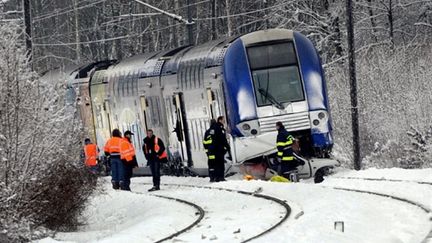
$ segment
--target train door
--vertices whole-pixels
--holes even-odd
[[[175,122],[175,132],[177,136],[177,139],[180,144],[180,149],[183,161],[187,161],[188,166],[191,167],[193,166],[192,154],[190,142],[189,131],[186,114],[185,108],[184,97],[183,93],[175,93],[173,97],[173,104],[175,108],[176,121]]]
[[[143,151],[141,149],[144,143],[143,140],[146,136],[146,132],[149,127],[148,126],[148,120],[147,116],[148,108],[148,104],[147,100],[145,96],[140,96],[140,113],[139,115],[140,119],[140,123],[138,127],[136,132],[133,132],[136,134],[135,138],[138,139],[138,144],[139,148],[136,148],[137,159],[139,162],[142,161],[146,161]],[[144,164],[141,165],[144,166]]]

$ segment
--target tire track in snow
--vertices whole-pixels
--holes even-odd
[[[261,192],[251,192],[231,189],[215,187],[205,186],[188,185],[178,184],[163,184],[161,185],[168,186],[180,187],[195,188],[213,190],[225,191],[233,193],[236,193],[244,195],[251,196],[262,199],[271,201],[282,206],[285,210],[283,217],[275,224],[263,231],[253,236],[248,238],[240,242],[244,243],[249,242],[269,233],[278,227],[288,219],[291,213],[291,208],[285,201],[268,195],[258,194]],[[189,230],[184,231],[175,235],[177,236],[184,233]],[[149,183],[137,183],[139,184],[152,185]],[[168,239],[172,239],[172,237]],[[160,242],[162,241],[157,241]]]

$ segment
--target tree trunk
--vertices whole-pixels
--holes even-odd
[[[389,34],[390,40],[393,46],[394,42],[394,28],[393,23],[394,25],[393,12],[393,5],[392,1],[394,0],[389,0],[388,15],[387,13],[389,25]]]
[[[233,34],[233,29],[231,17],[229,17],[231,13],[230,2],[230,0],[225,0],[225,5],[227,6],[225,6],[227,18],[227,34],[228,36],[232,36]]]
[[[75,33],[75,37],[76,47],[75,49],[76,53],[76,61],[79,65],[81,62],[81,52],[80,37],[79,20],[78,1],[79,0],[73,0],[74,14]]]
[[[368,11],[370,19],[372,29],[372,33],[373,37],[375,43],[378,42],[377,35],[377,26],[375,20],[374,14],[372,6],[372,0],[368,0]]]

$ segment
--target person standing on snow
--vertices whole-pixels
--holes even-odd
[[[96,174],[97,172],[98,157],[99,149],[96,144],[91,143],[91,140],[88,138],[86,138],[84,142],[85,143],[84,150],[84,154],[85,164],[89,169],[91,173]]]
[[[120,189],[130,191],[130,180],[133,174],[133,168],[138,167],[138,166],[136,158],[135,149],[132,143],[131,142],[131,136],[135,134],[128,130],[124,132],[124,136],[123,140],[124,140],[121,145],[121,159],[123,163],[124,167],[124,183],[120,184]]]
[[[212,123],[210,128],[206,131],[203,143],[207,151],[208,160],[209,168],[209,172],[210,182],[214,182],[225,181],[225,161],[224,157],[227,151],[230,151],[230,147],[227,140],[224,125],[224,116],[219,116],[216,123]]]
[[[215,149],[213,141],[217,124],[217,121],[213,118],[210,122],[210,127],[205,133],[203,143],[206,153],[208,160],[208,172],[210,180],[210,182],[215,182],[216,174],[216,167],[215,163],[216,163]]]
[[[286,130],[282,122],[280,122],[280,121],[276,123],[276,128],[278,132],[276,143],[277,151],[278,149],[277,156],[281,163],[281,175],[285,177],[287,177],[289,172],[295,170],[298,164],[294,156],[292,146],[294,141],[294,137]]]
[[[147,191],[153,191],[160,190],[160,163],[167,160],[168,158],[166,150],[163,141],[153,134],[153,130],[149,129],[147,131],[147,136],[144,140],[143,150],[146,158],[150,166],[151,171],[153,179],[153,187]]]
[[[120,189],[120,184],[124,185],[125,178],[124,175],[125,175],[123,162],[121,160],[121,145],[123,141],[121,136],[121,132],[117,129],[112,130],[112,136],[106,143],[104,147],[105,156],[109,156],[111,166],[112,180],[112,185],[114,190]]]
[[[220,158],[221,156],[221,158],[216,165],[216,173],[217,175],[216,182],[221,181],[225,181],[225,154],[228,153],[230,158],[231,156],[231,151],[230,146],[227,139],[227,136],[225,128],[225,117],[220,115],[217,119],[217,124],[219,128],[216,132],[217,136],[217,143],[221,145],[217,145],[217,153]]]

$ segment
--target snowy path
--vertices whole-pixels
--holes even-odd
[[[162,184],[179,184],[183,186],[165,185],[162,190],[152,194],[147,192],[151,178],[133,178],[132,189],[139,194],[107,190],[108,194],[96,196],[86,215],[89,219],[89,227],[76,233],[58,234],[55,239],[77,242],[97,241],[102,242],[154,242],[185,228],[197,219],[197,210],[184,204],[153,196],[158,195],[181,199],[195,204],[204,209],[205,215],[201,222],[185,233],[166,242],[241,242],[276,225],[274,230],[252,241],[255,242],[360,242],[421,243],[432,229],[431,215],[424,211],[432,208],[432,185],[412,182],[419,181],[432,182],[431,170],[410,171],[384,170],[371,170],[358,172],[342,171],[328,178],[323,184],[299,183],[276,183],[260,181],[245,181],[233,179],[226,182],[209,184],[206,178],[190,178],[162,177]],[[267,195],[285,201],[291,207],[291,213],[287,220],[280,221],[286,212],[280,204],[253,196],[219,189],[237,190]],[[344,221],[345,231],[341,232],[334,229],[334,221]],[[351,189],[373,192],[381,195],[368,194],[344,190]],[[94,204],[112,203],[112,208],[108,210]],[[354,177],[358,179],[344,179],[339,177]],[[385,181],[385,179],[400,180],[404,181]],[[375,178],[364,180],[358,177]],[[115,218],[119,218],[119,223],[115,224]]]

